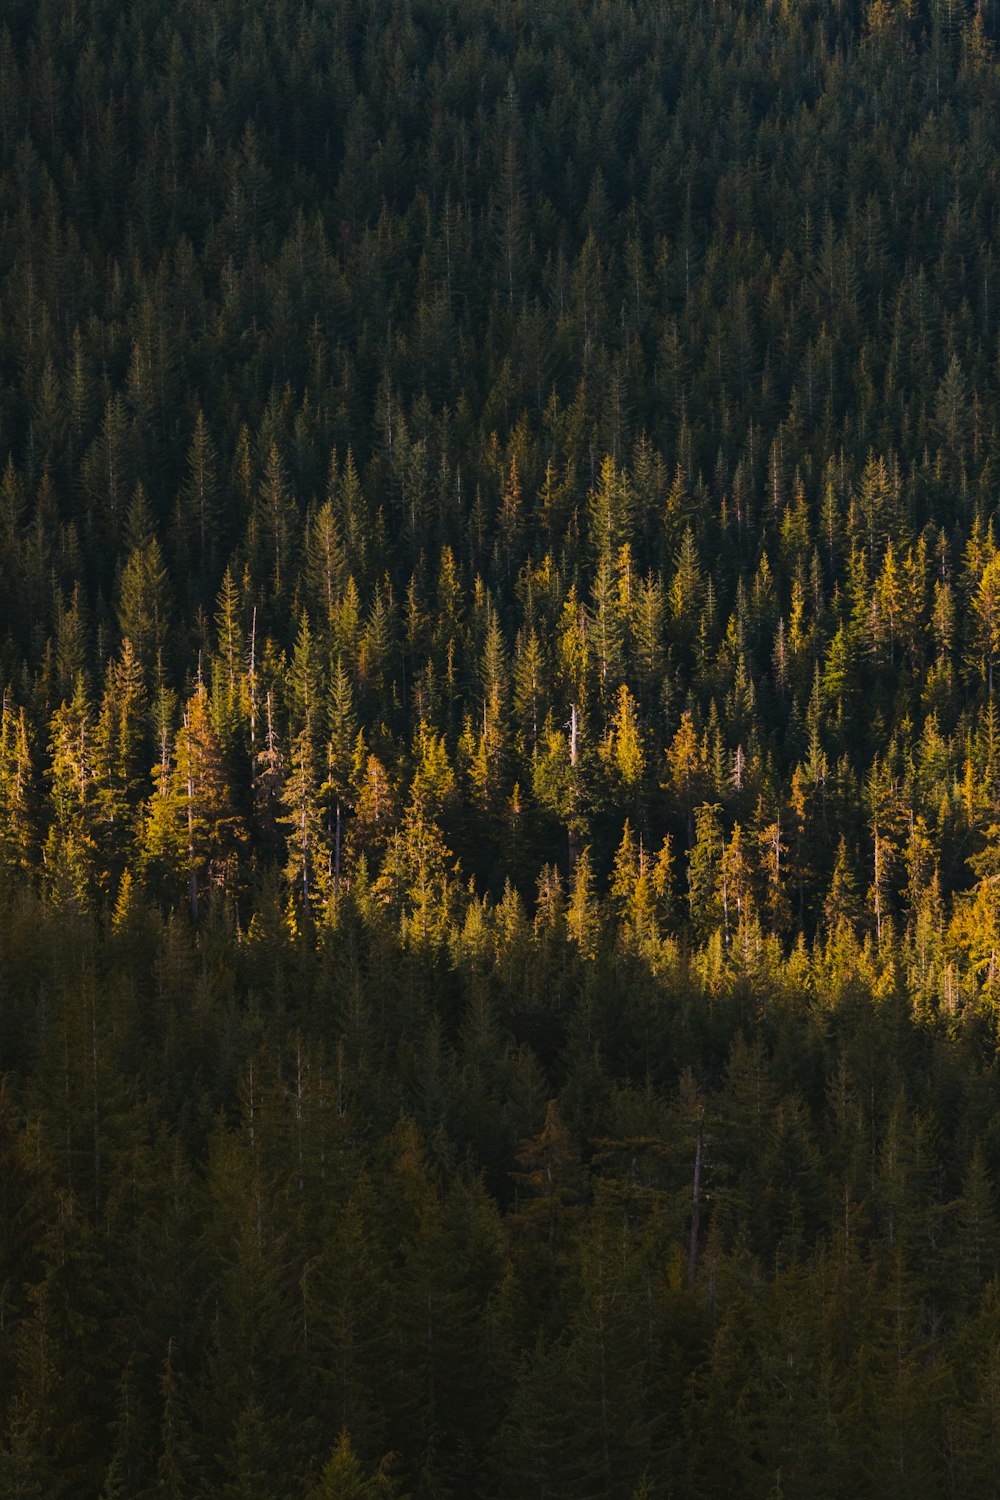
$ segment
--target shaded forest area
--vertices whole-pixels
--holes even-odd
[[[176,0],[5,0],[0,37],[0,1488],[12,1500],[377,1500],[646,1500],[996,1497],[1000,1483],[1000,717],[1000,273],[1000,20],[992,0],[578,0]]]

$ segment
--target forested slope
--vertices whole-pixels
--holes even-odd
[[[1000,1465],[1000,1067],[1000,516],[1000,58],[993,0],[801,1],[177,0],[6,0],[0,26],[0,1493],[9,1497],[575,1500],[995,1496]]]

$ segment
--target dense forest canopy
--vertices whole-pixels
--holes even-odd
[[[5,0],[0,38],[0,1492],[16,1499],[579,1500],[995,1496],[1000,1472],[1000,716],[1000,14],[964,0],[300,0]]]

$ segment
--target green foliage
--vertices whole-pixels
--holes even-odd
[[[387,1471],[392,1459],[383,1459],[374,1473],[366,1479],[363,1468],[352,1448],[346,1428],[341,1434],[337,1444],[318,1481],[308,1492],[309,1500],[377,1500],[381,1497],[394,1497],[400,1493]]]
[[[0,1492],[14,1496],[521,1497],[992,1495],[998,1467],[997,1211],[1000,976],[1000,661],[997,20],[989,4],[601,5],[423,4],[55,5],[8,0],[0,39]]]

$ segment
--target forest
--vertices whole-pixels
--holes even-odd
[[[4,0],[0,24],[0,1495],[34,1500],[996,1500],[1000,1492],[1000,321],[1000,10],[989,0],[147,0]]]

